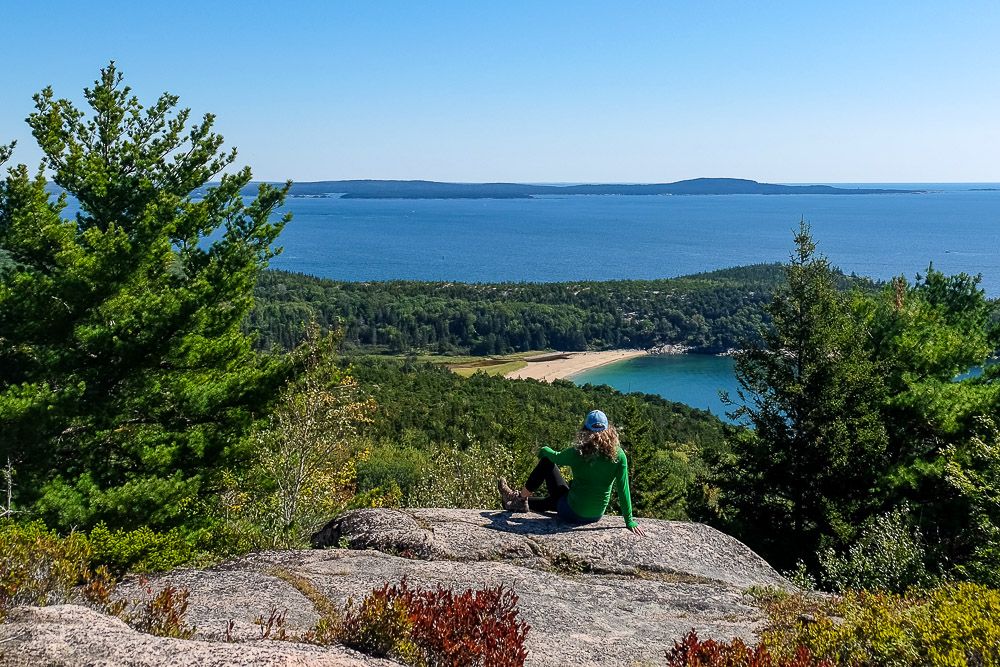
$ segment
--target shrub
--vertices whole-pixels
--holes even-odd
[[[427,653],[429,664],[464,665],[492,665],[503,667],[523,664],[527,654],[523,647],[528,628],[527,624],[518,620],[517,595],[501,586],[475,591],[468,589],[459,595],[439,586],[435,591],[424,591],[415,597],[416,604],[410,603],[414,624],[413,635],[415,642]]]
[[[182,533],[176,529],[163,533],[158,533],[145,526],[132,531],[118,530],[111,531],[101,522],[91,530],[89,538],[92,551],[91,562],[94,566],[103,565],[113,572],[120,574],[127,572],[151,572],[168,570],[189,563],[201,555]]]
[[[357,608],[350,601],[342,624],[342,642],[374,655],[389,656],[415,666],[447,665],[451,667],[480,666],[513,667],[523,665],[527,655],[523,645],[530,626],[518,619],[517,596],[502,585],[475,591],[470,589],[458,594],[440,586],[433,590],[416,590],[409,587],[405,580],[396,585],[386,585],[367,596]]]
[[[816,659],[807,648],[800,646],[789,658],[774,658],[766,646],[749,647],[739,638],[726,642],[699,639],[695,631],[692,630],[666,652],[667,667],[834,667],[833,663],[827,660]]]
[[[193,635],[195,628],[186,624],[184,619],[188,608],[189,589],[168,585],[156,593],[146,580],[140,580],[144,590],[143,597],[135,598],[115,597],[117,582],[105,567],[101,566],[89,576],[79,591],[89,606],[99,611],[119,618],[135,629],[150,634],[171,638],[188,639]],[[230,627],[226,633],[232,633]]]
[[[123,598],[115,599],[114,595],[117,587],[117,581],[105,566],[99,566],[89,577],[81,589],[81,594],[84,600],[91,607],[108,614],[123,618],[129,601]]]
[[[835,591],[855,589],[902,592],[911,587],[927,585],[929,578],[925,565],[925,552],[919,530],[911,527],[908,508],[904,507],[873,518],[865,523],[860,530],[861,537],[842,555],[829,548],[819,553],[819,562],[822,582]]]
[[[765,586],[749,588],[746,593],[752,600],[764,610],[768,620],[766,632],[778,638],[795,634],[804,619],[810,619],[827,612],[830,602],[828,597],[801,591],[792,593],[776,587]]]
[[[793,631],[789,643],[793,646],[805,645],[818,654],[831,659],[837,664],[866,664],[890,667],[916,664],[917,651],[904,621],[911,601],[899,595],[861,591],[851,591],[838,601],[825,613],[816,615],[814,622],[799,624]]]
[[[108,545],[156,544],[160,541],[175,539],[146,529],[131,532],[95,530],[96,538],[93,542],[83,535],[75,532],[64,538],[47,529],[42,522],[18,523],[0,520],[0,623],[11,607],[18,605],[41,605],[81,599],[97,610],[121,618],[134,628],[155,635],[186,639],[192,636],[195,629],[184,624],[189,592],[169,585],[156,593],[147,585],[144,599],[130,600],[115,597],[116,581],[110,569],[102,564],[91,571],[89,564],[109,554],[129,554],[130,558],[120,557],[118,562],[164,563],[165,554],[184,554],[186,559],[190,554],[182,550],[157,553],[153,550],[144,551],[146,562],[135,555],[143,550],[110,549]]]
[[[910,620],[918,640],[922,659],[925,664],[960,664],[990,666],[1000,665],[1000,591],[969,583],[959,583],[934,589],[929,595],[926,604],[915,608]]]
[[[355,608],[353,600],[349,600],[341,628],[341,639],[344,644],[371,655],[388,657],[413,665],[421,665],[420,652],[411,637],[413,626],[408,605],[410,592],[403,581],[398,587],[386,584],[380,589],[375,589]]]
[[[90,557],[90,548],[84,536],[74,533],[64,539],[50,531],[40,522],[25,523],[3,520],[0,524],[0,621],[5,617],[7,610],[16,605],[38,605],[67,600],[74,586],[86,577],[88,571],[87,564]]]
[[[770,626],[762,633],[761,642],[774,656],[792,657],[801,646],[807,648],[813,655],[839,665],[876,665],[888,667],[902,667],[930,665],[975,665],[981,667],[1000,666],[1000,592],[972,583],[946,584],[925,593],[913,592],[903,595],[881,592],[853,591],[819,604],[813,601],[810,607],[805,607],[802,598],[791,596],[777,603],[764,604],[770,620]]]
[[[189,590],[168,585],[155,594],[151,586],[145,585],[145,600],[134,601],[132,610],[122,614],[122,618],[131,626],[139,631],[158,636],[181,639],[191,639],[196,629],[186,624],[185,619],[188,607]]]

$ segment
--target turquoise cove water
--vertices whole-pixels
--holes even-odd
[[[738,387],[734,374],[734,363],[732,358],[709,355],[683,354],[679,355],[647,355],[609,364],[575,375],[569,379],[578,384],[608,385],[623,392],[639,392],[657,394],[667,399],[710,411],[717,416],[729,421],[724,412],[728,409],[719,398],[719,391],[728,391],[735,400]]]
[[[647,355],[609,364],[574,375],[569,379],[578,384],[608,385],[622,392],[640,392],[660,395],[667,399],[710,411],[725,421],[733,422],[725,414],[730,408],[724,405],[720,397],[720,391],[728,392],[735,401],[739,387],[734,374],[734,360],[730,357],[693,354],[675,355]],[[956,380],[980,376],[984,368],[977,367],[960,376]],[[987,362],[986,367],[998,364],[1000,360],[994,359]]]

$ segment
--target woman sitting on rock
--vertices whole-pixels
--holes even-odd
[[[573,446],[559,452],[544,446],[539,451],[539,462],[529,476],[520,492],[514,492],[503,478],[498,480],[498,488],[504,509],[513,512],[556,512],[561,519],[574,524],[592,523],[601,519],[607,507],[613,487],[616,489],[626,527],[640,537],[645,534],[633,519],[629,489],[627,457],[620,446],[616,429],[610,425],[604,411],[594,410],[587,414]],[[559,469],[560,465],[569,466],[573,472],[572,486],[566,482]],[[544,482],[548,491],[548,497],[531,496]]]

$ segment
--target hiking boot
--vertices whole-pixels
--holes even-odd
[[[527,499],[522,497],[519,493],[511,489],[504,478],[497,479],[497,487],[500,497],[502,506],[506,511],[513,512],[528,512]]]

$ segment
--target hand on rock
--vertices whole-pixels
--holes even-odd
[[[629,528],[630,531],[638,536],[643,537],[645,536],[645,532],[642,530],[640,526],[637,525]]]

